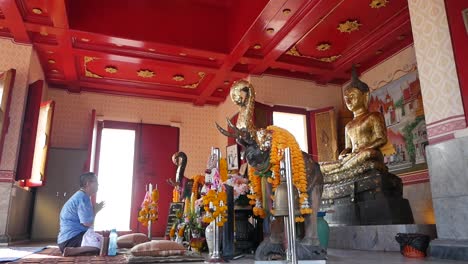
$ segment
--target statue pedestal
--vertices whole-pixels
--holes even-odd
[[[325,218],[330,225],[377,225],[400,224],[410,224],[414,223],[411,209],[408,200],[402,198],[402,184],[400,178],[390,173],[382,173],[376,170],[370,170],[356,179],[351,179],[332,184],[325,184],[322,199],[321,211],[332,211]]]
[[[416,233],[428,235],[433,240],[436,236],[436,229],[435,225],[412,224],[408,225],[377,225],[355,226],[330,226],[330,233],[329,248],[361,250],[378,251],[400,251],[400,245],[395,239],[396,233]]]

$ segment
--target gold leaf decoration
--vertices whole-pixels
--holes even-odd
[[[359,23],[358,20],[352,20],[354,21],[348,20],[346,22],[342,23],[341,22],[337,28],[340,32],[345,33],[350,33],[353,31],[357,31],[362,24]]]
[[[341,54],[328,57],[319,58],[310,56],[302,55],[295,45],[291,49],[286,52],[286,54],[299,57],[308,58],[319,61],[326,62],[332,62],[336,61],[340,56],[341,58]]]
[[[302,57],[302,55],[298,50],[296,46],[294,46],[286,52],[286,54],[294,56],[297,56]]]
[[[185,79],[183,75],[179,74],[177,74],[173,76],[173,80],[177,81],[179,82],[184,80]]]
[[[368,5],[372,8],[378,8],[385,7],[388,2],[390,1],[387,0],[372,0],[370,4]]]
[[[200,78],[198,82],[191,84],[184,85],[181,87],[185,88],[194,89],[198,87],[198,86],[204,78],[206,74],[204,73],[206,72],[198,72],[198,74]]]
[[[117,73],[118,69],[117,71],[117,67],[113,66],[106,66],[105,71],[108,73],[114,74]]]
[[[329,50],[331,48],[331,44],[327,42],[321,42],[323,43],[319,43],[316,47],[317,50],[322,51]]]
[[[341,55],[333,55],[333,56],[321,58],[313,58],[324,62],[332,62],[336,61],[340,56],[341,58]]]
[[[137,73],[138,76],[144,78],[150,78],[155,76],[155,73],[153,71],[146,69],[140,69]]]
[[[97,78],[101,78],[103,77],[99,75],[92,72],[87,69],[87,65],[88,63],[93,61],[98,58],[96,58],[87,56],[84,56],[84,65],[85,75],[86,77]]]

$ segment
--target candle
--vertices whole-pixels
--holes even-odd
[[[184,210],[184,216],[188,216],[189,214],[189,213],[190,208],[189,201],[186,197],[185,201]]]
[[[190,205],[190,211],[191,213],[195,213],[195,202],[196,198],[194,193],[191,194]]]

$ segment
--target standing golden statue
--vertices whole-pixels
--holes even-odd
[[[348,123],[345,128],[345,149],[339,154],[339,160],[320,163],[321,170],[324,175],[324,179],[325,183],[332,183],[347,179],[359,177],[359,175],[368,170],[373,169],[383,172],[387,172],[387,168],[384,162],[383,155],[380,148],[387,143],[387,137],[385,121],[381,113],[377,112],[369,112],[368,107],[369,97],[370,91],[368,85],[358,79],[355,69],[353,66],[352,80],[351,84],[345,88],[344,95],[344,100],[348,109],[353,112],[353,120]]]

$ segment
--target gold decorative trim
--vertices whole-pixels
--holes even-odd
[[[325,62],[330,62],[328,63],[336,61],[340,56],[341,58],[341,54],[338,55],[334,55],[329,57],[318,58],[314,58],[314,59],[319,60]]]
[[[105,71],[108,73],[114,74],[118,72],[118,71],[117,67],[113,66],[106,66]]]
[[[172,79],[178,82],[180,82],[184,80],[185,80],[184,76],[180,74],[175,74],[177,75],[174,75]]]
[[[151,78],[155,76],[155,73],[152,71],[148,69],[139,69],[141,70],[137,71],[137,75],[140,77],[145,78]]]
[[[336,61],[340,56],[341,58],[341,54],[335,55],[328,57],[317,58],[315,57],[303,55],[300,52],[295,45],[291,49],[286,52],[286,54],[299,57],[308,58],[313,59],[319,61],[326,62],[330,63]]]
[[[98,58],[96,58],[87,56],[84,56],[84,65],[85,75],[86,77],[97,78],[101,78],[103,77],[99,75],[92,72],[87,69],[87,65],[88,63],[93,61]]]
[[[198,87],[198,86],[204,78],[206,76],[205,72],[198,72],[198,74],[200,78],[198,82],[196,83],[184,85],[182,86],[183,88],[194,89]]]
[[[328,42],[321,42],[323,43],[319,43],[316,47],[317,50],[321,51],[325,51],[330,49],[331,48],[331,44]]]
[[[368,5],[372,8],[378,8],[385,7],[388,2],[390,1],[387,0],[372,0],[370,4]]]
[[[340,32],[345,33],[350,33],[353,31],[357,31],[362,24],[359,23],[358,20],[347,20],[346,22],[340,23],[338,27],[337,28]]]

